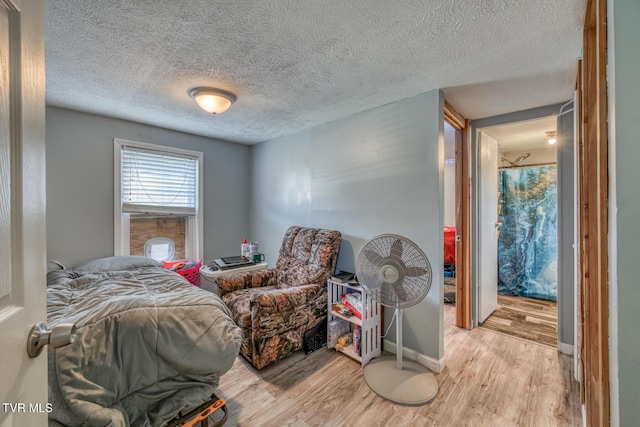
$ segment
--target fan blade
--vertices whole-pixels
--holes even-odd
[[[363,255],[367,261],[374,265],[374,266],[379,267],[382,263],[384,258],[374,251],[366,249],[363,250]]]
[[[395,260],[399,262],[402,262],[403,250],[402,242],[400,239],[396,239],[394,243],[392,245],[390,249],[390,257]]]
[[[404,303],[408,301],[407,296],[408,298],[406,290],[402,284],[402,282],[392,286],[393,289],[398,298],[398,302]]]
[[[378,295],[381,301],[385,301],[387,305],[392,305],[390,304],[396,305],[391,302],[396,301],[397,301],[397,295],[389,288],[393,288],[391,286],[383,285],[378,289]]]
[[[415,277],[421,276],[427,273],[428,271],[426,268],[420,267],[411,266],[407,266],[406,269],[405,274],[406,276]]]

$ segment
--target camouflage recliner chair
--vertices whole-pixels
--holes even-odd
[[[255,367],[259,369],[303,347],[303,337],[305,332],[325,319],[327,314],[327,300],[326,281],[335,271],[342,236],[339,231],[293,226],[286,231],[275,268],[254,272],[227,275],[217,279],[220,295],[229,308],[235,323],[243,329],[244,337],[240,351]]]

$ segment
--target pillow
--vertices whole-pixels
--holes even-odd
[[[113,256],[87,261],[74,266],[74,270],[93,272],[101,272],[116,271],[129,270],[144,267],[162,267],[162,264],[152,259],[141,256]]]
[[[54,260],[47,260],[47,265],[46,263],[47,269],[47,273],[53,271],[63,269],[65,269],[65,266],[59,262]]]

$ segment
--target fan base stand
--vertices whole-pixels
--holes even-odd
[[[398,404],[415,406],[427,404],[434,399],[438,391],[438,384],[436,378],[427,368],[416,362],[406,359],[402,360],[403,370],[397,369],[397,361],[395,356],[385,356],[373,360],[364,367],[364,377],[366,382],[373,391],[384,398]]]

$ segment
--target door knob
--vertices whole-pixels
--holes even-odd
[[[35,358],[40,354],[45,345],[50,345],[54,348],[58,348],[73,343],[75,339],[76,327],[74,324],[61,324],[56,326],[51,330],[47,330],[46,326],[42,321],[33,325],[29,334],[27,344],[27,352],[30,358]]]

